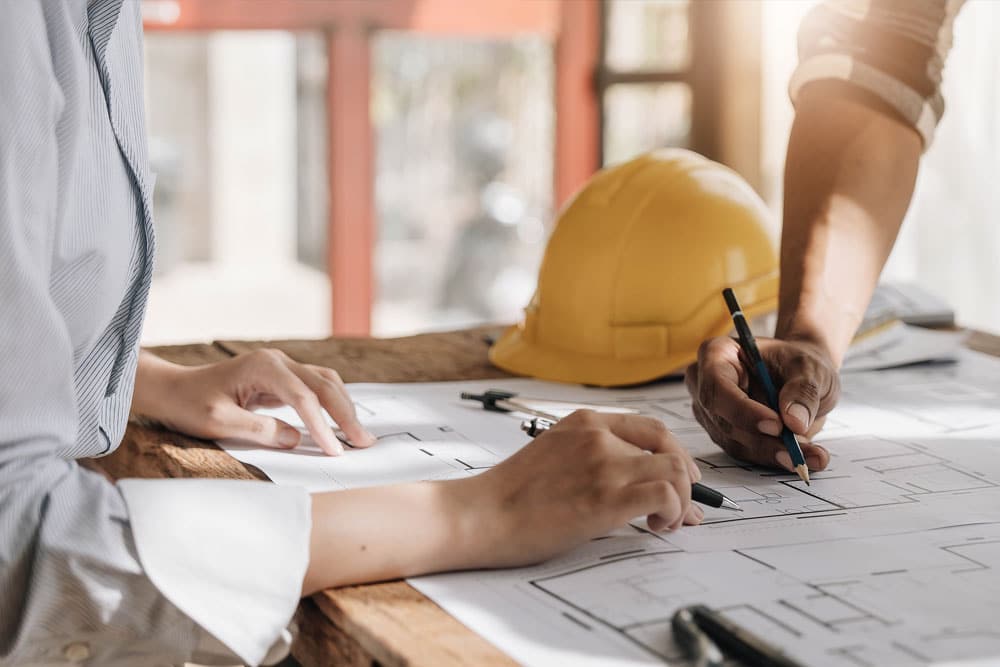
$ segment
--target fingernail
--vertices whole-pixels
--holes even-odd
[[[697,505],[693,505],[693,507],[695,511],[696,516],[697,516],[699,521],[703,519],[704,519],[704,511],[701,507]]]
[[[689,469],[691,477],[694,482],[699,482],[702,478],[702,474],[696,462],[695,463],[692,459],[689,463]]]
[[[757,426],[759,431],[764,434],[774,436],[776,437],[780,435],[781,431],[781,426],[778,422],[771,420],[761,420]]]
[[[364,437],[366,438],[368,445],[373,444],[377,441],[377,437],[369,431],[365,429],[364,433]]]
[[[790,456],[787,451],[782,450],[777,452],[775,456],[775,460],[778,465],[790,472],[794,472],[794,467]]]
[[[278,442],[280,446],[289,448],[294,447],[299,443],[301,436],[298,430],[293,428],[283,427],[278,431]]]
[[[810,417],[808,409],[800,403],[791,403],[787,409],[788,415],[795,418],[801,422],[807,430],[810,426]]]
[[[829,461],[829,455],[828,450],[821,446],[813,444],[812,449],[817,450],[806,455],[806,461],[807,465],[810,470],[822,470],[825,464],[823,463],[824,459]]]

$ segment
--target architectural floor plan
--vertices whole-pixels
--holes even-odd
[[[446,574],[415,579],[410,582],[463,622],[523,664],[623,665],[685,663],[671,638],[669,620],[676,608],[697,602],[717,608],[809,665],[853,666],[916,665],[1000,656],[1000,360],[963,350],[958,362],[845,375],[843,398],[817,439],[832,453],[829,469],[814,474],[809,488],[791,474],[750,466],[729,458],[710,442],[693,417],[684,386],[672,382],[626,390],[590,389],[525,380],[404,385],[352,385],[361,419],[381,440],[375,447],[328,459],[308,443],[292,453],[223,444],[236,457],[260,467],[277,483],[299,484],[318,490],[478,474],[525,444],[517,415],[490,413],[457,399],[459,392],[494,387],[539,397],[634,407],[667,423],[699,461],[706,482],[743,505],[743,514],[707,509],[704,525],[668,534],[650,534],[639,521],[544,564],[516,570]],[[292,423],[302,424],[286,409],[276,413]]]

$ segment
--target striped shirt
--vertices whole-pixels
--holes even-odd
[[[260,662],[282,657],[289,645],[288,622],[295,609],[308,556],[309,502],[306,492],[263,483],[201,480],[126,480],[117,485],[79,466],[75,459],[105,454],[119,445],[127,422],[137,361],[138,343],[153,266],[152,177],[148,167],[143,109],[141,25],[137,0],[0,0],[0,665],[94,664],[99,665]]]
[[[932,142],[935,130],[944,112],[944,101],[940,91],[943,67],[952,43],[953,23],[965,0],[824,0],[807,15],[799,30],[799,64],[790,81],[790,93],[794,103],[804,86],[821,81],[841,81],[863,94],[857,98],[887,109],[921,134],[925,150]]]

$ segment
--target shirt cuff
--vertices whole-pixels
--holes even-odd
[[[308,565],[311,518],[311,499],[305,489],[251,481],[190,479],[153,480],[127,479],[117,483],[129,511],[131,526],[138,556],[148,578],[168,600],[247,664],[256,665],[286,655],[290,642],[289,624],[299,602],[302,582]]]
[[[789,83],[789,92],[793,105],[797,102],[800,91],[809,83],[825,80],[843,81],[875,95],[896,112],[900,118],[914,128],[921,136],[924,152],[931,146],[941,114],[935,110],[936,103],[944,111],[939,91],[929,98],[923,96],[893,76],[844,54],[824,54],[805,59],[795,69]]]

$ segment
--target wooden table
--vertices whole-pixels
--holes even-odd
[[[291,654],[305,667],[335,665],[381,665],[385,667],[408,665],[513,665],[513,661],[403,581],[330,589],[301,602],[296,618],[301,632]],[[208,363],[262,347],[279,348],[298,361],[336,368],[346,382],[400,382],[466,380],[510,377],[487,362],[487,338],[499,332],[497,328],[484,327],[464,331],[422,335],[396,339],[346,339],[267,341],[220,341],[216,343],[152,348],[157,355],[179,364],[193,365]],[[115,479],[125,477],[202,477],[242,479],[267,479],[263,473],[234,459],[211,442],[194,439],[134,420],[129,426],[122,444],[114,454],[93,461]],[[1000,357],[1000,337],[974,332],[967,343],[972,348]]]
[[[380,665],[387,667],[410,665],[515,665],[510,658],[468,629],[406,583],[399,581],[327,590],[301,602],[296,617],[300,632],[291,654],[304,667],[336,665]],[[345,339],[270,341],[219,341],[215,343],[151,348],[159,357],[185,365],[207,364],[262,347],[278,348],[299,361],[336,368],[346,382],[403,382],[463,380],[510,377],[488,363],[486,339],[500,330],[494,326],[468,330],[395,339]],[[115,479],[126,477],[191,477],[243,479],[268,479],[263,473],[234,459],[211,442],[191,438],[135,419],[129,425],[122,444],[112,455],[92,461]]]

